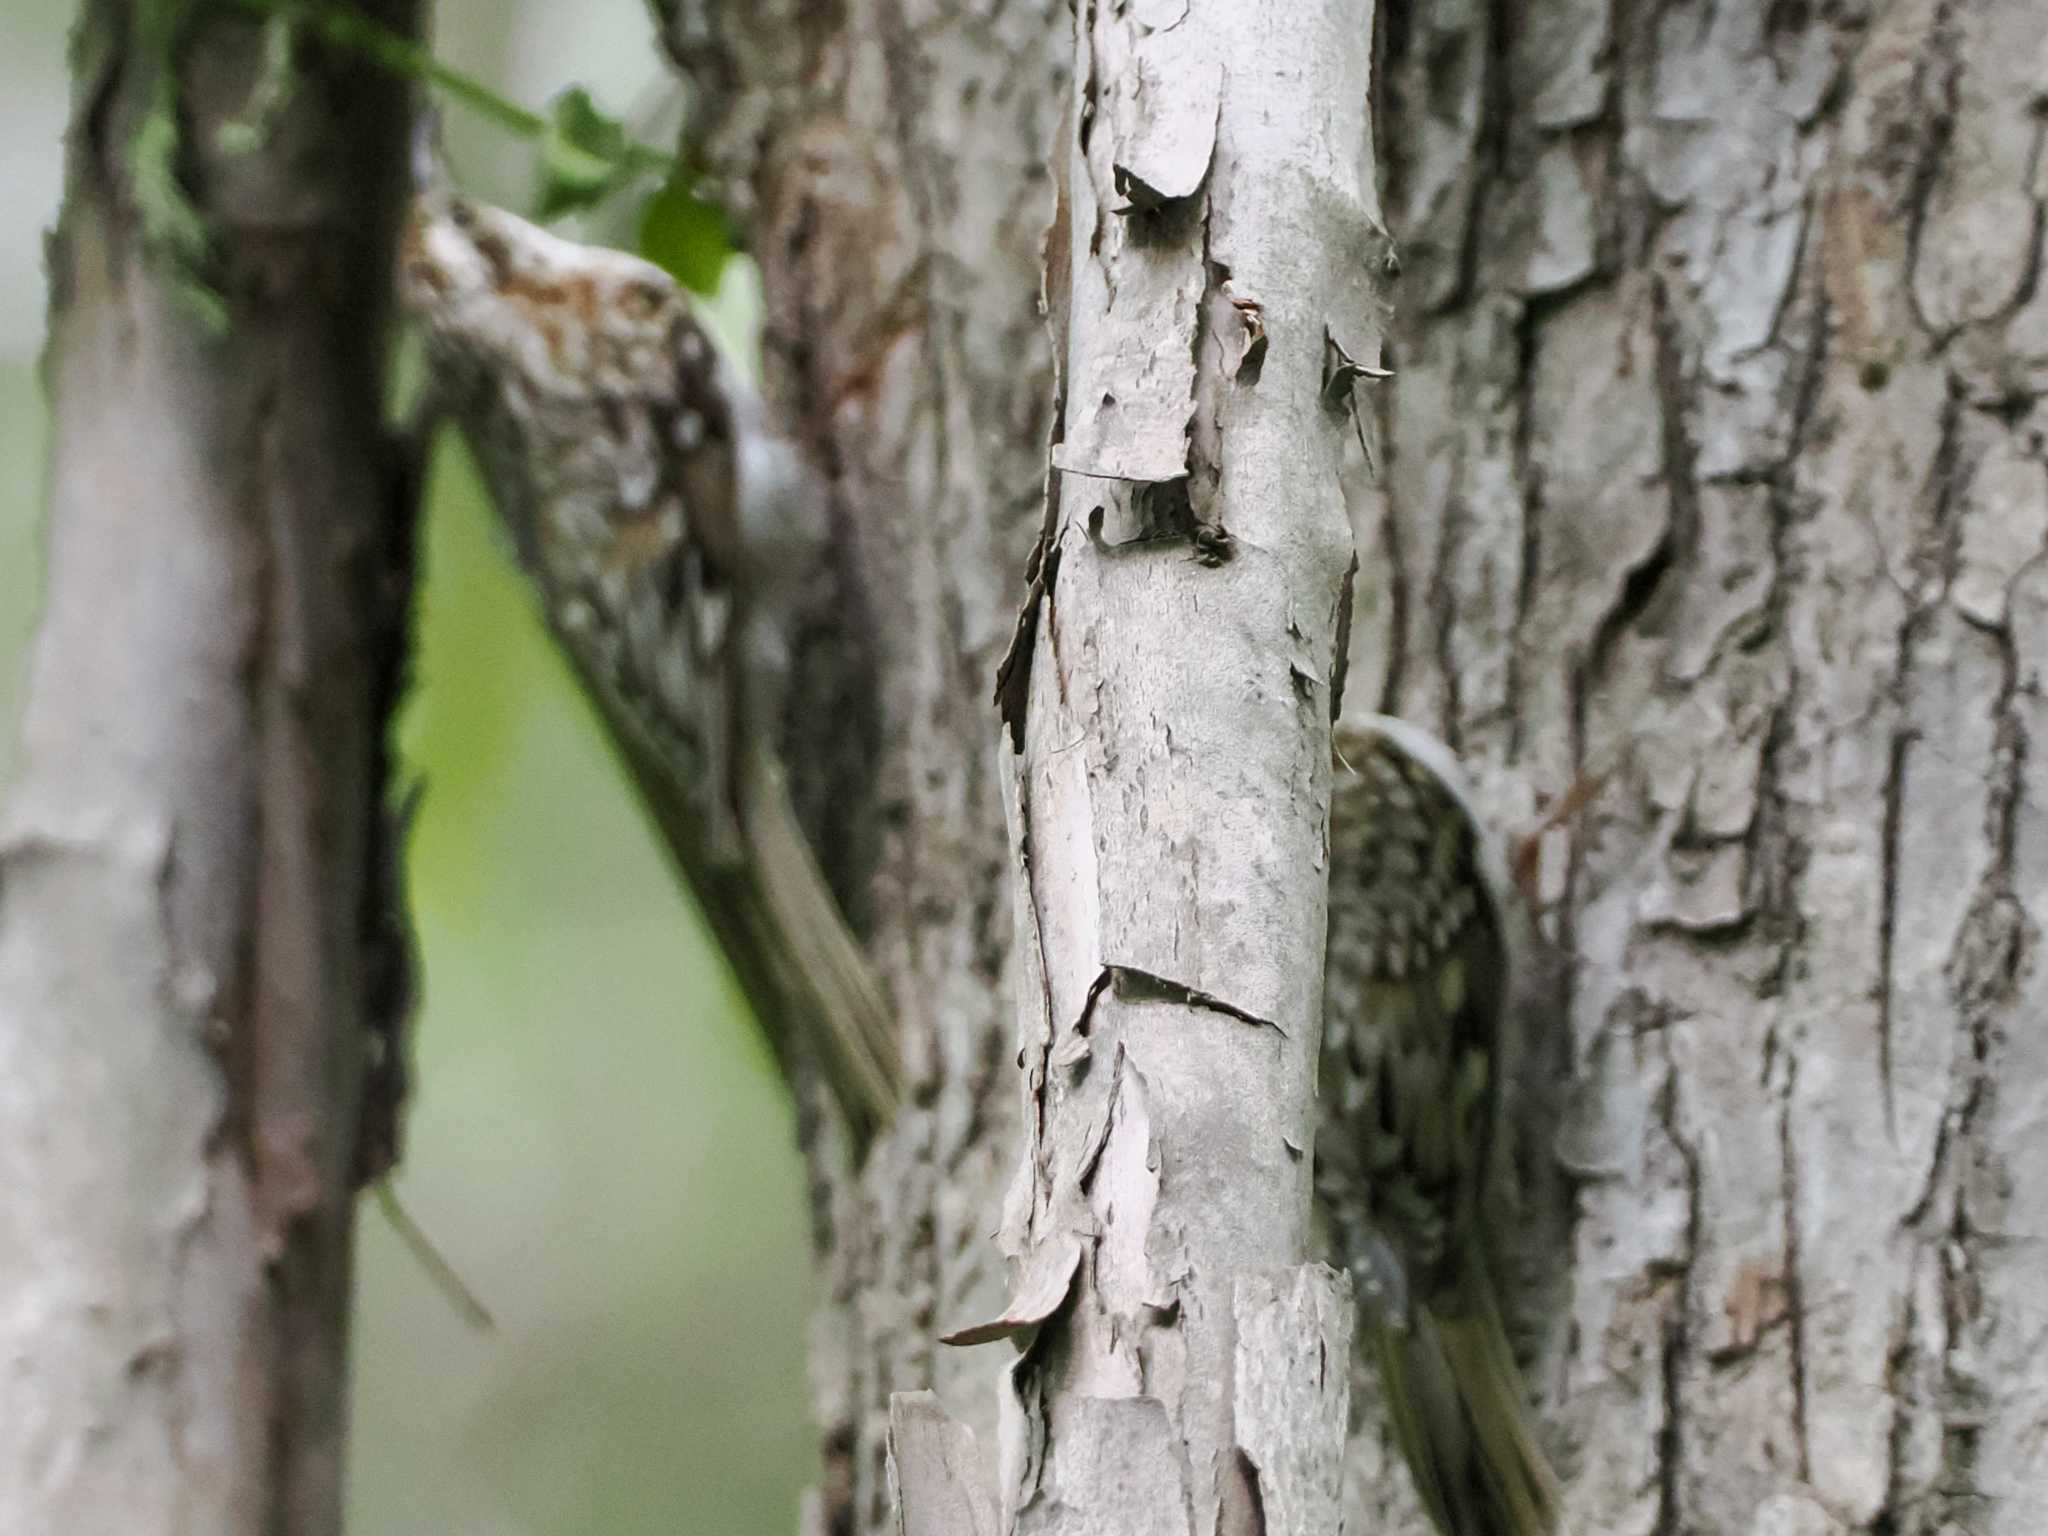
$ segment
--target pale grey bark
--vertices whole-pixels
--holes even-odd
[[[1331,719],[1352,553],[1341,480],[1351,383],[1332,379],[1333,338],[1362,358],[1376,338],[1377,213],[1367,113],[1372,8],[1348,2],[1278,10],[1229,3],[1082,12],[1050,265],[1054,338],[1064,343],[1048,515],[1014,652],[1004,665],[1026,1132],[1001,1236],[1036,1316],[1007,1315],[1026,1349],[1008,1376],[999,1450],[1005,1530],[1333,1531],[1347,1400],[1319,1392],[1317,1360],[1348,1354],[1350,1285],[1306,1258],[1321,998]],[[1264,1401],[1256,1395],[1303,1365],[1308,1385]]]
[[[1615,771],[1577,827],[1550,835],[1543,869],[1569,986],[1560,1012],[1524,1022],[1496,1221],[1577,1531],[1622,1534],[2031,1532],[2048,1493],[2030,1450],[2048,1423],[2040,1265],[2044,977],[2038,938],[2048,902],[2041,664],[2048,651],[2048,501],[2040,395],[2048,378],[2038,20],[2030,0],[1823,5],[1396,0],[1383,6],[1380,140],[1402,273],[1378,427],[1382,496],[1356,466],[1361,565],[1349,696],[1414,717],[1458,746],[1509,832],[1588,769]],[[882,1529],[887,1391],[930,1384],[989,1446],[990,1351],[937,1351],[933,1334],[1005,1310],[990,1231],[1015,1137],[1006,924],[990,909],[1003,861],[986,687],[1035,525],[1051,377],[1031,304],[1066,55],[1067,8],[858,1],[799,24],[791,7],[688,5],[685,59],[714,71],[714,159],[740,191],[769,288],[771,385],[834,478],[844,621],[799,639],[798,665],[825,667],[855,704],[791,714],[810,825],[898,1005],[913,1105],[861,1174],[815,1159],[825,1291],[813,1360],[829,1472],[813,1513],[831,1531]],[[1348,1529],[1420,1533],[1361,1365],[1348,1473]],[[844,645],[889,618],[850,674]]]
[[[1360,587],[1357,687],[1444,731],[1514,815],[1591,767],[1615,772],[1561,855],[1556,932],[1575,968],[1567,1018],[1533,1048],[1572,1088],[1560,1127],[1521,1139],[1522,1168],[1554,1154],[1570,1188],[1547,1213],[1539,1180],[1524,1267],[1573,1275],[1539,1352],[1579,1528],[1609,1531],[2031,1531],[2048,1496],[2034,1444],[2048,1420],[2048,1382],[2028,1345],[2048,1322],[2037,1254],[2044,1207],[2021,1170],[2042,1153],[2044,975],[2034,955],[2048,897],[2048,773],[2040,764],[2048,496],[2037,396],[2048,379],[2038,8],[2005,0],[1979,5],[1636,7],[1539,4],[1518,19],[1477,6],[1412,6],[1388,46],[1390,217],[1407,259],[1385,422],[1391,470]]]
[[[258,25],[215,15],[152,38],[135,4],[90,3],[80,23],[65,209],[51,246],[53,443],[45,590],[14,776],[0,811],[0,1527],[10,1532],[329,1533],[339,1528],[353,1194],[393,1153],[398,1061],[388,1033],[402,994],[403,935],[393,931],[383,735],[402,663],[412,496],[382,430],[384,316],[406,141],[407,91],[383,74],[315,51],[300,55],[242,142],[223,131],[256,107],[265,54]],[[189,267],[148,237],[163,228],[166,162],[189,185],[209,246]],[[171,163],[139,129],[154,106],[183,129]],[[226,325],[203,321],[198,282],[216,288]],[[379,6],[387,23],[411,26],[411,5]]]

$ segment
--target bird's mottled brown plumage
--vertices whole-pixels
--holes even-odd
[[[435,395],[462,427],[557,637],[607,718],[664,834],[778,1052],[800,1075],[814,1063],[834,1089],[857,1136],[873,1131],[894,1112],[900,1071],[890,1015],[790,810],[771,736],[786,679],[777,592],[816,561],[812,499],[791,490],[794,455],[760,428],[758,406],[719,357],[668,275],[629,254],[568,242],[504,212],[438,190],[419,197],[401,254],[401,291],[422,332]]]
[[[1397,1250],[1411,1285],[1427,1288],[1452,1262],[1446,1239],[1452,1226],[1475,1208],[1490,1130],[1490,1069],[1506,959],[1500,922],[1481,875],[1477,830],[1444,784],[1382,734],[1351,733],[1341,743],[1332,826],[1331,932],[1343,938],[1330,949],[1325,1061],[1346,1138],[1362,1143],[1344,1157],[1362,1156],[1377,1234]]]
[[[1359,1278],[1397,1432],[1423,1503],[1447,1536],[1555,1536],[1560,1523],[1557,1483],[1533,1436],[1526,1396],[1503,1328],[1484,1254],[1481,1195],[1498,1093],[1498,1034],[1513,957],[1505,881],[1447,749],[1410,725],[1383,719],[1339,730],[1332,797],[1329,932],[1317,1179],[1338,1256]]]

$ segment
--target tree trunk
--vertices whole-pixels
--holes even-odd
[[[80,21],[66,203],[51,247],[53,447],[46,589],[15,775],[0,824],[0,1438],[0,1526],[8,1530],[323,1534],[339,1530],[352,1196],[392,1156],[405,944],[395,913],[384,730],[402,669],[412,498],[383,426],[386,312],[408,133],[408,91],[385,74],[230,12],[92,0]],[[416,26],[411,0],[371,7],[390,26]]]
[[[2048,593],[2040,390],[2048,379],[2038,27],[2030,0],[1827,5],[1385,4],[1377,109],[1400,276],[1388,382],[1377,386],[1379,476],[1353,466],[1360,558],[1348,699],[1408,714],[1456,745],[1509,829],[1587,775],[1608,774],[1590,810],[1545,838],[1539,868],[1568,994],[1521,1044],[1495,1224],[1578,1531],[2007,1533],[2033,1529],[2048,1483],[2028,1451],[2048,1418],[2048,1383],[2031,1350],[2048,1317],[2037,1275],[2041,1197],[2015,1176],[2048,1092],[2048,1059],[2022,1023],[2048,1006],[2035,940],[2048,908],[2048,774],[2038,765]],[[807,822],[898,1006],[911,1105],[858,1174],[813,1143],[821,1265],[814,1378],[826,1453],[821,1529],[881,1530],[886,1393],[927,1383],[990,1444],[997,1361],[931,1341],[1004,1305],[992,1230],[1019,1125],[1003,996],[1012,979],[990,679],[1007,637],[1039,508],[1052,375],[1033,301],[1068,47],[1066,7],[848,2],[838,8],[676,6],[668,40],[704,90],[713,161],[729,179],[768,283],[770,389],[832,475],[844,580],[835,620],[800,638],[799,670],[830,676],[785,722]],[[1349,1529],[1420,1532],[1362,1374],[1350,1463]]]
[[[795,637],[786,737],[793,793],[825,869],[894,1002],[904,1065],[904,1106],[858,1170],[806,1119],[820,1283],[811,1377],[824,1463],[805,1529],[840,1536],[892,1527],[885,1461],[890,1391],[930,1386],[988,1448],[995,1443],[997,1351],[941,1348],[938,1334],[1001,1312],[1007,1283],[994,1235],[1018,1145],[1007,843],[990,688],[1015,624],[1025,557],[1043,520],[1051,355],[1037,300],[1042,246],[1054,199],[1045,161],[1059,127],[1071,37],[1062,5],[1008,5],[987,18],[925,17],[887,0],[819,18],[790,5],[679,6],[666,36],[700,96],[707,148],[744,223],[765,281],[764,383],[779,415],[829,476],[839,584],[817,622]]]
[[[797,808],[896,1008],[905,1103],[857,1171],[814,1115],[805,1118],[820,1280],[811,1379],[823,1450],[822,1480],[806,1511],[807,1530],[846,1536],[892,1525],[884,1463],[890,1391],[932,1386],[987,1447],[994,1443],[996,1351],[941,1348],[939,1333],[1000,1313],[1007,1289],[993,1237],[1018,1144],[1007,849],[990,687],[1014,626],[1024,560],[1043,515],[1051,356],[1037,301],[1042,244],[1053,201],[1045,164],[1063,109],[1061,83],[1071,45],[1064,6],[1012,5],[972,22],[950,10],[933,23],[894,3],[855,4],[827,21],[790,5],[682,6],[668,33],[673,50],[706,93],[699,110],[734,207],[745,217],[767,291],[763,381],[779,415],[829,476],[838,582],[819,618],[793,638],[793,684],[783,728]]]
[[[2033,1447],[2048,1420],[2048,1377],[2031,1346],[2048,1322],[2036,1242],[2048,1205],[2013,1173],[2038,1146],[2048,1067],[2038,1029],[2048,978],[2032,957],[2048,904],[2048,770],[2042,763],[2048,512],[2038,396],[2048,381],[2048,295],[2041,292],[2043,54],[2035,5],[2032,4],[1395,6],[1385,36],[1389,216],[1404,253],[1382,507],[1368,513],[1353,688],[1446,734],[1512,817],[1588,772],[1612,773],[1574,837],[1555,839],[1556,936],[1574,968],[1568,1011],[1532,1048],[1530,1077],[1570,1083],[1559,1123],[1527,1092],[1517,1154],[1530,1180],[1522,1264],[1571,1272],[1537,1350],[1579,1530],[2012,1533],[2036,1528],[2048,1481]],[[1553,1159],[1567,1182],[1555,1204],[1540,1171]]]
[[[1048,264],[1053,336],[1062,353],[1047,514],[1014,647],[998,675],[1007,738],[1021,969],[1018,1010],[1028,1126],[1002,1233],[1018,1272],[1005,1317],[965,1336],[1029,1339],[1006,1384],[1001,1493],[1006,1531],[1333,1531],[1346,1416],[1345,1380],[1318,1363],[1350,1352],[1351,1288],[1326,1266],[1306,1265],[1325,920],[1330,742],[1353,554],[1341,480],[1353,378],[1332,360],[1376,348],[1380,238],[1366,94],[1372,35],[1370,0],[1277,9],[1225,3],[1084,12]]]

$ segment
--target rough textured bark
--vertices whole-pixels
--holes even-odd
[[[2011,1533],[2034,1528],[2048,1491],[2034,1445],[2048,1420],[2038,1242],[2048,1207],[2015,1171],[2037,1148],[2048,1074],[2035,1021],[2048,997],[2036,943],[2048,901],[2048,773],[2040,757],[2048,521],[2039,394],[2048,380],[2048,297],[2039,286],[2043,200],[2040,15],[2032,4],[1614,5],[1396,6],[1385,39],[1390,220],[1404,249],[1384,507],[1364,562],[1354,686],[1445,733],[1513,816],[1591,767],[1613,776],[1557,858],[1555,932],[1574,969],[1567,1016],[1533,1051],[1571,1090],[1554,1134],[1525,1124],[1518,1162],[1536,1173],[1554,1156],[1569,1182],[1560,1204],[1534,1182],[1530,1206],[1528,1267],[1573,1278],[1538,1351],[1581,1530]]]
[[[88,5],[79,27],[66,204],[51,247],[53,450],[46,589],[14,779],[0,817],[0,1363],[0,1527],[11,1530],[326,1534],[338,1530],[353,1192],[391,1156],[403,971],[404,935],[393,930],[383,734],[402,659],[412,497],[383,431],[384,322],[407,136],[407,91],[378,71],[310,49],[281,56],[259,25],[215,13],[105,1]],[[159,243],[169,220],[191,216],[205,239],[176,255]],[[413,5],[373,7],[387,25],[412,27]],[[212,287],[226,323],[208,324],[200,282]],[[184,214],[166,200],[176,179],[194,199]]]
[[[1400,275],[1388,381],[1377,388],[1381,490],[1356,466],[1361,559],[1349,697],[1399,710],[1451,740],[1510,827],[1589,769],[1614,773],[1576,830],[1552,833],[1541,865],[1568,994],[1521,1044],[1497,1221],[1576,1528],[1613,1533],[2030,1531],[2047,1492],[2029,1451],[2048,1419],[2039,1264],[2043,1197],[2019,1177],[2048,1096],[2038,938],[2048,899],[2041,670],[2048,603],[2041,391],[2048,378],[2040,32],[2031,0],[1869,4],[1397,1],[1381,7],[1381,140]],[[913,1107],[860,1174],[814,1159],[825,1270],[815,1372],[829,1471],[817,1514],[831,1530],[881,1528],[885,1392],[928,1384],[987,1441],[990,1362],[933,1348],[931,1335],[1002,1305],[992,1244],[1015,1119],[995,747],[984,702],[1035,524],[1051,373],[1031,301],[1050,196],[1043,168],[1065,82],[1066,7],[851,0],[835,8],[676,5],[672,50],[705,81],[711,157],[735,188],[769,287],[771,387],[832,474],[846,580],[837,623],[804,638],[799,666],[840,669],[848,635],[878,635],[859,663],[861,714],[800,703],[788,719],[810,824],[899,1006]],[[1362,1376],[1350,1463],[1350,1529],[1420,1532]]]
[[[815,1118],[807,1120],[821,1295],[813,1326],[813,1396],[823,1447],[823,1476],[805,1519],[818,1532],[881,1531],[891,1520],[885,1464],[890,1390],[929,1386],[992,1447],[998,1351],[941,1348],[940,1332],[999,1313],[1006,1293],[1002,1256],[992,1239],[1018,1143],[1006,843],[990,685],[1015,623],[1023,564],[1042,516],[1050,396],[1049,345],[1035,299],[1052,194],[1045,163],[1060,117],[1069,21],[1062,5],[1010,5],[984,16],[891,4],[856,4],[830,16],[787,5],[682,6],[670,38],[706,85],[707,148],[746,223],[768,292],[763,381],[773,407],[829,476],[837,587],[793,640],[793,684],[783,728],[795,800],[843,906],[864,937],[896,1011],[904,1069],[904,1107],[857,1171]]]

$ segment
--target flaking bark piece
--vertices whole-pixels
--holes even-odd
[[[1230,295],[1227,300],[1239,324],[1233,331],[1228,331],[1220,338],[1224,349],[1224,371],[1227,376],[1248,387],[1258,382],[1268,346],[1263,307],[1256,299]]]
[[[985,1323],[966,1326],[941,1336],[940,1343],[964,1348],[1009,1337],[1040,1326],[1064,1305],[1072,1290],[1082,1252],[1080,1241],[1068,1233],[1037,1247],[1011,1301],[1000,1316]]]
[[[1322,395],[1325,405],[1340,410],[1348,400],[1351,389],[1360,380],[1383,380],[1394,376],[1391,371],[1357,361],[1326,327],[1324,336],[1325,348]]]
[[[898,1536],[996,1536],[996,1518],[993,1490],[986,1486],[974,1432],[947,1413],[934,1392],[897,1392],[890,1397],[887,1452]]]
[[[1084,149],[1096,214],[1070,229],[1071,303],[1076,313],[1105,314],[1113,302],[1119,325],[1083,327],[1067,336],[1063,437],[1052,452],[1059,472],[1156,485],[1187,475],[1190,425],[1195,411],[1195,346],[1209,273],[1205,257],[1207,208],[1203,192],[1215,149],[1223,75],[1207,29],[1183,24],[1185,7],[1151,5],[1097,15],[1086,92],[1092,93],[1099,127]]]
[[[1213,161],[1223,80],[1221,60],[1205,56],[1206,42],[1198,28],[1184,28],[1185,5],[1171,22],[1149,24],[1144,13],[1164,10],[1158,5],[1135,7],[1132,15],[1134,70],[1120,79],[1131,82],[1128,90],[1116,92],[1110,103],[1114,190],[1128,202],[1115,212],[1145,214],[1187,201],[1201,189]]]

